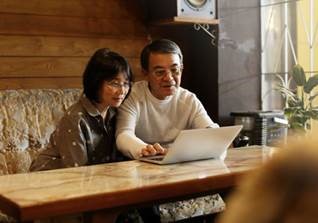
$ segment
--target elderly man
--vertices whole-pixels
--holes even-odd
[[[172,41],[165,39],[161,39],[152,42],[145,47],[141,54],[141,62],[142,70],[147,79],[146,81],[141,81],[134,84],[128,97],[119,109],[119,113],[117,119],[116,142],[119,150],[128,157],[136,159],[145,156],[150,156],[158,154],[165,154],[170,143],[173,142],[181,130],[185,129],[206,128],[210,127],[214,128],[219,126],[211,120],[202,104],[194,94],[180,86],[182,76],[183,64],[183,57],[180,49],[177,44]],[[194,212],[188,213],[179,213],[185,211],[179,206],[186,205],[188,210],[191,205],[198,203],[199,199],[190,201],[161,205],[160,208],[162,218],[169,218],[167,220],[177,220],[192,216]],[[210,209],[206,212],[217,212],[224,209],[224,204],[219,194],[207,197]],[[175,216],[162,216],[166,213],[170,213],[172,209],[178,210]],[[154,217],[150,215],[149,221],[153,222]],[[226,154],[224,153],[221,158],[224,158]]]
[[[184,129],[215,127],[219,126],[211,120],[201,103],[194,94],[180,86],[182,75],[183,66],[182,59],[183,57],[180,49],[176,43],[166,39],[161,39],[151,43],[144,48],[141,55],[141,62],[142,70],[148,81],[141,81],[134,84],[129,96],[120,108],[117,123],[116,139],[118,148],[127,156],[137,159],[143,156],[147,156],[165,153],[167,145],[175,140],[180,131]]]

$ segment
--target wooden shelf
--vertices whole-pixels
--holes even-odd
[[[219,20],[217,19],[203,19],[192,17],[178,17],[176,16],[170,19],[163,19],[150,22],[153,25],[172,25],[189,24],[206,24],[215,25],[219,24]]]

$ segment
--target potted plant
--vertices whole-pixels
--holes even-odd
[[[318,105],[313,104],[314,99],[318,96],[318,93],[313,94],[312,92],[314,88],[318,85],[318,74],[313,75],[307,79],[304,70],[301,66],[297,64],[292,68],[291,73],[290,71],[291,76],[286,83],[282,77],[278,76],[280,82],[277,89],[279,90],[285,100],[285,104],[284,113],[288,121],[289,129],[295,130],[297,132],[304,132],[307,130],[311,129],[310,119],[318,120]],[[291,88],[292,81],[296,84],[296,88]]]

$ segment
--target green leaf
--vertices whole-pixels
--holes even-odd
[[[318,92],[317,94],[310,96],[308,100],[311,102],[318,96]]]
[[[279,84],[279,85],[274,89],[277,90],[281,93],[283,97],[289,100],[291,100],[298,101],[298,97],[297,96],[291,89],[287,88],[284,86]]]
[[[303,126],[305,126],[305,124],[309,119],[309,118],[298,116],[294,116],[290,119],[290,123],[292,124],[294,123],[298,123],[302,125]]]
[[[311,118],[315,120],[318,120],[318,110],[311,110],[310,113]]]
[[[305,83],[304,87],[304,91],[308,94],[310,93],[312,89],[318,85],[318,74],[315,74],[315,75],[309,78],[307,82],[308,83]]]
[[[296,97],[289,97],[287,102],[289,107],[301,108],[303,107],[303,103],[299,98],[295,96]]]
[[[292,129],[296,129],[301,131],[305,131],[305,127],[304,129],[305,126],[301,123],[294,122],[290,124],[290,128]]]
[[[296,113],[298,109],[294,107],[288,107],[290,108],[285,108],[284,110],[284,114],[288,116],[290,116],[295,113]]]
[[[304,86],[304,85],[306,82],[306,78],[305,73],[302,67],[298,64],[294,66],[291,73],[292,73],[292,76],[298,87],[299,86]]]

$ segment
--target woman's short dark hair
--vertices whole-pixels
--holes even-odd
[[[177,54],[179,57],[182,64],[183,58],[183,56],[181,51],[178,45],[174,42],[170,40],[166,39],[160,39],[152,42],[146,46],[145,47],[141,53],[141,66],[144,70],[148,70],[149,62],[149,58],[151,53],[155,53],[172,54]]]
[[[96,102],[100,102],[99,93],[104,81],[109,81],[115,78],[119,73],[123,73],[128,81],[131,82],[132,78],[132,74],[131,69],[126,59],[117,53],[110,50],[106,48],[102,48],[97,50],[90,59],[87,65],[83,74],[83,83],[84,93],[89,100]]]

